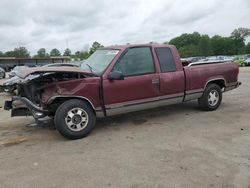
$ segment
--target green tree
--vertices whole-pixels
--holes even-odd
[[[80,53],[79,56],[80,59],[86,59],[91,55],[86,51],[84,51]]]
[[[87,59],[89,57],[89,53],[86,51],[77,51],[76,50],[75,55],[71,56],[71,58]]]
[[[5,51],[5,56],[8,57],[15,57],[15,55],[14,51],[7,51],[6,53]]]
[[[46,49],[44,48],[40,48],[37,52],[37,53],[36,57],[40,58],[44,58],[48,56],[47,52],[46,54]]]
[[[0,57],[4,57],[5,55],[1,50],[0,53]]]
[[[240,40],[245,41],[248,36],[250,36],[250,29],[248,28],[237,28],[239,29],[235,29],[231,34],[231,37],[232,39],[242,41]]]
[[[246,54],[250,54],[250,41],[246,46],[245,50],[246,48]]]
[[[200,40],[199,38],[198,49],[198,55],[201,56],[209,56],[213,54],[212,49],[211,40],[209,36],[207,35],[201,35]]]
[[[228,37],[222,37],[218,35],[216,35],[211,38],[211,42],[213,51],[213,55],[233,55],[237,53],[236,51],[235,44],[233,39]]]
[[[180,53],[181,57],[185,57],[198,56],[203,55],[204,51],[207,54],[211,54],[211,52],[210,48],[211,48],[209,40],[211,39],[206,35],[202,36],[197,32],[193,32],[195,33],[189,34],[186,33],[181,35],[178,37],[174,38],[168,42],[170,43],[168,44],[172,44],[176,46]]]
[[[66,48],[64,52],[63,56],[71,56],[71,50],[68,48]]]
[[[234,40],[235,52],[237,54],[244,54],[246,52],[245,45],[245,41],[248,36],[250,36],[250,29],[248,28],[240,28],[236,29],[231,33],[231,37],[230,38]]]
[[[211,42],[213,50],[213,54],[216,55],[222,55],[224,52],[224,41],[223,37],[219,36],[220,35],[216,35],[211,38]]]
[[[50,56],[61,56],[61,54],[59,50],[55,48],[50,51]]]
[[[92,45],[89,51],[89,53],[90,55],[94,53],[97,49],[102,47],[104,46],[99,43],[100,42],[95,41]]]
[[[169,43],[175,45],[179,51],[181,57],[201,56],[220,55],[230,55],[243,54],[249,51],[247,45],[245,45],[245,43],[246,37],[250,36],[250,29],[244,28],[240,28],[233,31],[230,37],[224,37],[217,35],[216,35],[211,38],[207,35],[202,35],[197,32],[196,32],[189,34],[185,33],[181,35],[170,40]]]
[[[27,49],[25,48],[27,47],[18,47],[14,49],[13,53],[14,57],[23,58],[29,58],[30,56],[30,55]]]

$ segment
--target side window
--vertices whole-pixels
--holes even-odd
[[[172,55],[170,48],[156,48],[156,50],[155,50],[160,64],[161,72],[171,72],[176,71],[176,67],[175,62]]]
[[[154,73],[155,71],[155,69],[153,60],[150,48],[148,47],[140,47],[136,48],[129,48],[125,55],[123,55],[119,61],[116,64],[113,69],[113,70],[122,72],[124,75],[125,76],[129,76],[147,74]]]

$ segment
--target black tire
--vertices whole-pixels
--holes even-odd
[[[72,99],[65,102],[59,106],[56,112],[54,119],[56,129],[65,137],[71,139],[78,139],[82,138],[86,136],[91,132],[95,125],[96,121],[96,117],[94,112],[92,108],[89,104],[84,101],[77,99]],[[86,119],[85,123],[78,123],[80,122],[84,120],[82,119]],[[81,114],[81,115],[77,114],[80,110]],[[72,125],[69,125],[73,123],[76,123]],[[71,115],[74,114],[73,116]]]
[[[198,99],[198,103],[200,108],[206,111],[211,111],[215,110],[220,106],[222,99],[222,91],[220,86],[216,84],[208,84],[201,98]],[[211,99],[211,95],[214,95],[214,100]],[[214,102],[211,102],[212,101]]]

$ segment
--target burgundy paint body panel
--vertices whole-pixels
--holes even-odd
[[[147,75],[135,76],[127,77],[126,76],[124,80],[117,80],[111,81],[107,79],[105,79],[103,83],[103,87],[104,99],[105,105],[108,105],[118,103],[127,102],[135,100],[145,99],[149,98],[158,97],[159,95],[159,85],[154,85],[152,84],[152,80],[156,79],[160,79],[158,74],[149,74]]]
[[[160,76],[160,94],[163,95],[167,95],[180,94],[184,95],[185,83],[185,79],[184,72],[182,71],[177,71],[175,72],[171,72],[161,73]]]
[[[184,95],[185,83],[185,77],[183,69],[178,52],[175,46],[171,45],[157,45],[153,48],[155,63],[158,68],[158,70],[160,77],[160,95],[164,96],[165,95],[181,94]],[[155,48],[165,48],[167,47],[171,50],[176,67],[176,71],[174,72],[161,72],[160,69],[160,65],[159,61],[155,52]]]
[[[184,68],[186,76],[186,90],[204,89],[205,86],[208,81],[216,79],[221,79],[225,80],[225,84],[228,85],[226,84],[237,82],[238,76],[238,66],[235,64],[230,62],[226,62],[224,63],[209,64],[203,65],[198,65]]]
[[[43,86],[44,91],[42,96],[42,100],[46,105],[53,97],[60,96],[84,97],[88,99],[93,105],[96,108],[100,107],[99,88],[100,82],[100,78],[98,77],[89,77],[87,78],[79,79],[75,80],[63,81],[51,83],[45,86]]]
[[[105,105],[108,105],[118,103],[144,99],[166,95],[178,94],[180,93],[184,95],[185,81],[184,73],[178,52],[175,46],[169,45],[160,45],[156,44],[152,45],[148,44],[149,45],[133,45],[117,46],[111,47],[111,49],[115,48],[120,50],[120,51],[116,58],[112,61],[110,65],[103,75],[104,81],[104,99]],[[107,79],[109,74],[112,70],[117,61],[124,52],[129,48],[138,47],[143,47],[150,47],[151,49],[155,65],[155,70],[156,70],[155,74],[143,75],[139,76],[125,77],[125,81],[113,81],[111,82]],[[174,59],[176,63],[176,67],[177,71],[176,72],[172,72],[160,73],[160,67],[157,56],[155,52],[154,48],[158,48],[160,47],[166,47],[170,48]],[[152,80],[159,79],[159,85],[152,85]]]

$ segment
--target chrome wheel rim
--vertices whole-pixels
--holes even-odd
[[[69,111],[68,112],[65,119],[65,122],[68,128],[72,131],[77,132],[82,130],[87,126],[88,122],[88,115],[86,111],[81,108],[74,108]]]
[[[218,104],[219,100],[219,94],[217,90],[213,90],[209,93],[208,98],[208,102],[210,106],[216,106]]]

